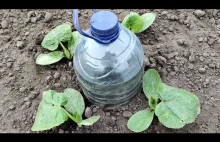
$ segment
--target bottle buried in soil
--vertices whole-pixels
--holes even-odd
[[[114,108],[123,105],[127,104],[140,92],[141,88],[142,77],[144,73],[144,53],[140,42],[138,38],[131,31],[120,24],[116,15],[109,11],[95,11],[96,13],[91,17],[90,22],[90,28],[86,32],[82,31],[78,24],[78,10],[74,10],[74,24],[79,33],[83,35],[78,45],[76,46],[74,56],[74,68],[78,79],[80,83],[84,93],[90,102],[101,107],[110,108]]]

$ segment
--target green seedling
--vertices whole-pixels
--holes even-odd
[[[152,13],[146,13],[140,16],[139,14],[134,12],[129,12],[131,13],[127,15],[122,22],[122,25],[126,27],[130,30],[135,33],[139,33],[142,32],[148,28],[154,21],[156,17],[156,15]]]
[[[183,127],[187,124],[194,122],[196,118],[200,113],[200,104],[199,100],[197,96],[185,90],[177,88],[172,87],[162,83],[160,76],[157,71],[153,69],[149,69],[145,74],[143,77],[143,89],[144,93],[147,97],[150,108],[136,112],[134,115],[132,115],[128,121],[127,125],[130,130],[136,132],[140,132],[146,130],[150,125],[154,117],[154,114],[158,117],[159,121],[165,126],[169,128],[178,129]]]
[[[66,89],[65,89],[63,93],[59,93],[53,90],[50,90],[43,92],[43,95],[42,100],[39,105],[38,108],[36,116],[35,121],[31,129],[33,131],[39,131],[48,130],[52,128],[60,125],[66,121],[70,118],[72,120],[80,127],[83,125],[90,126],[88,125],[93,125],[95,122],[99,120],[100,116],[93,116],[87,119],[83,120],[82,117],[85,107],[84,100],[81,94],[77,91],[73,89],[68,88]]]
[[[46,54],[42,54],[38,55],[37,60],[36,58],[36,63],[40,65],[49,65],[55,63],[59,61],[63,58],[65,57],[68,59],[72,59],[72,58],[74,54],[74,50],[81,36],[77,31],[72,32],[71,26],[68,24],[64,24],[60,25],[51,30],[44,38],[41,45],[42,45],[42,47],[53,52]],[[62,51],[54,51],[58,49],[58,47],[60,47],[64,50]],[[67,47],[64,46],[66,45]]]

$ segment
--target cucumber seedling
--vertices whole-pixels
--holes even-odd
[[[72,58],[74,54],[74,50],[81,36],[78,31],[76,31],[72,32],[71,26],[68,24],[64,24],[60,25],[51,30],[44,38],[41,44],[43,48],[50,50],[51,52],[47,54],[43,54],[43,53],[39,55],[38,56],[36,59],[36,63],[40,65],[49,65],[55,63],[59,61],[63,58],[65,57],[68,59],[72,59]],[[54,51],[60,46],[63,50],[64,51]],[[66,44],[67,47],[63,46]]]
[[[140,132],[146,130],[150,125],[154,117],[154,113],[158,118],[159,120],[165,127],[176,129],[184,127],[186,124],[194,122],[196,118],[200,113],[200,104],[199,100],[197,96],[185,90],[169,86],[163,83],[162,82],[160,76],[157,71],[153,69],[149,69],[145,74],[143,77],[143,89],[144,93],[148,99],[148,101],[150,108],[136,112],[134,115],[132,115],[128,121],[127,125],[129,129],[135,132]]]
[[[90,126],[88,125],[93,125],[95,122],[99,120],[100,116],[93,116],[87,119],[83,120],[82,117],[85,107],[84,99],[83,98],[81,94],[76,90],[70,88],[66,88],[63,93],[59,93],[53,90],[50,90],[43,92],[43,95],[42,100],[39,105],[38,108],[36,116],[35,121],[31,129],[33,131],[39,131],[48,130],[52,128],[60,125],[66,121],[70,118],[72,120],[80,127],[83,125]]]
[[[123,27],[124,26],[130,30],[134,33],[138,33],[142,32],[148,28],[151,24],[153,24],[154,21],[156,17],[156,15],[152,13],[146,13],[140,16],[138,13],[134,12],[129,12],[131,13],[127,15],[122,22]]]

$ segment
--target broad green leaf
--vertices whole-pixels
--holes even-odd
[[[154,111],[152,110],[142,110],[137,112],[133,115],[132,115],[128,121],[128,124],[127,125],[130,130],[136,132],[140,132],[146,130],[150,125],[153,119],[154,115]]]
[[[149,103],[149,106],[154,110],[155,110],[157,103],[157,101],[151,96],[149,100],[148,99]]]
[[[34,124],[31,129],[33,131],[39,131],[48,130],[63,123],[64,122],[68,119],[68,117],[62,109],[61,106],[66,105],[68,101],[66,97],[61,93],[58,93],[52,90],[48,90],[48,91],[43,92],[43,97],[38,108],[37,113]]]
[[[36,60],[36,64],[43,65],[49,65],[55,63],[59,61],[64,57],[64,53],[60,51],[53,51],[53,52],[46,54],[41,54],[37,56]]]
[[[76,90],[69,88],[68,88],[64,90],[64,94],[68,99],[68,103],[64,106],[68,112],[71,112],[69,113],[74,114],[76,110],[81,117],[83,113],[85,108],[84,100],[81,94]]]
[[[143,24],[141,28],[136,32],[139,33],[145,30],[152,24],[153,24],[154,21],[156,17],[156,15],[152,13],[146,13],[142,15],[141,16],[142,21],[143,19]]]
[[[162,101],[156,107],[155,113],[158,117],[159,121],[165,126],[169,128],[181,128],[186,124],[194,122],[196,118],[200,112],[200,104],[199,100],[197,96],[185,90],[172,87],[163,83],[161,84],[158,90],[159,96]]]
[[[137,33],[142,26],[143,25],[143,21],[140,15],[139,17],[139,14],[134,12],[129,12],[131,13],[127,15],[122,22],[122,25],[126,27],[135,33]]]
[[[47,49],[51,51],[53,51],[57,49],[59,44],[59,42],[65,42],[69,41],[72,35],[72,30],[70,25],[68,24],[64,24],[60,25],[51,30],[44,38],[42,42],[42,46]]]
[[[143,89],[144,93],[149,100],[151,96],[156,100],[156,103],[158,99],[158,95],[157,93],[158,87],[161,83],[161,80],[160,76],[157,71],[153,69],[148,69],[150,70],[147,70],[143,77]]]
[[[86,125],[87,126],[92,125],[101,118],[100,117],[99,115],[97,116],[93,116],[87,119],[81,121],[80,124],[82,125]]]
[[[68,40],[68,49],[71,55],[71,59],[73,57],[75,48],[79,41],[81,37],[81,35],[78,31],[74,31],[72,34],[72,36],[70,40],[69,42]]]

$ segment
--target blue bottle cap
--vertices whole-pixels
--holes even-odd
[[[114,37],[119,32],[119,28],[118,19],[116,15],[112,12],[108,11],[100,11],[96,13],[91,17],[90,24],[91,30],[91,34],[100,39],[108,39]]]

